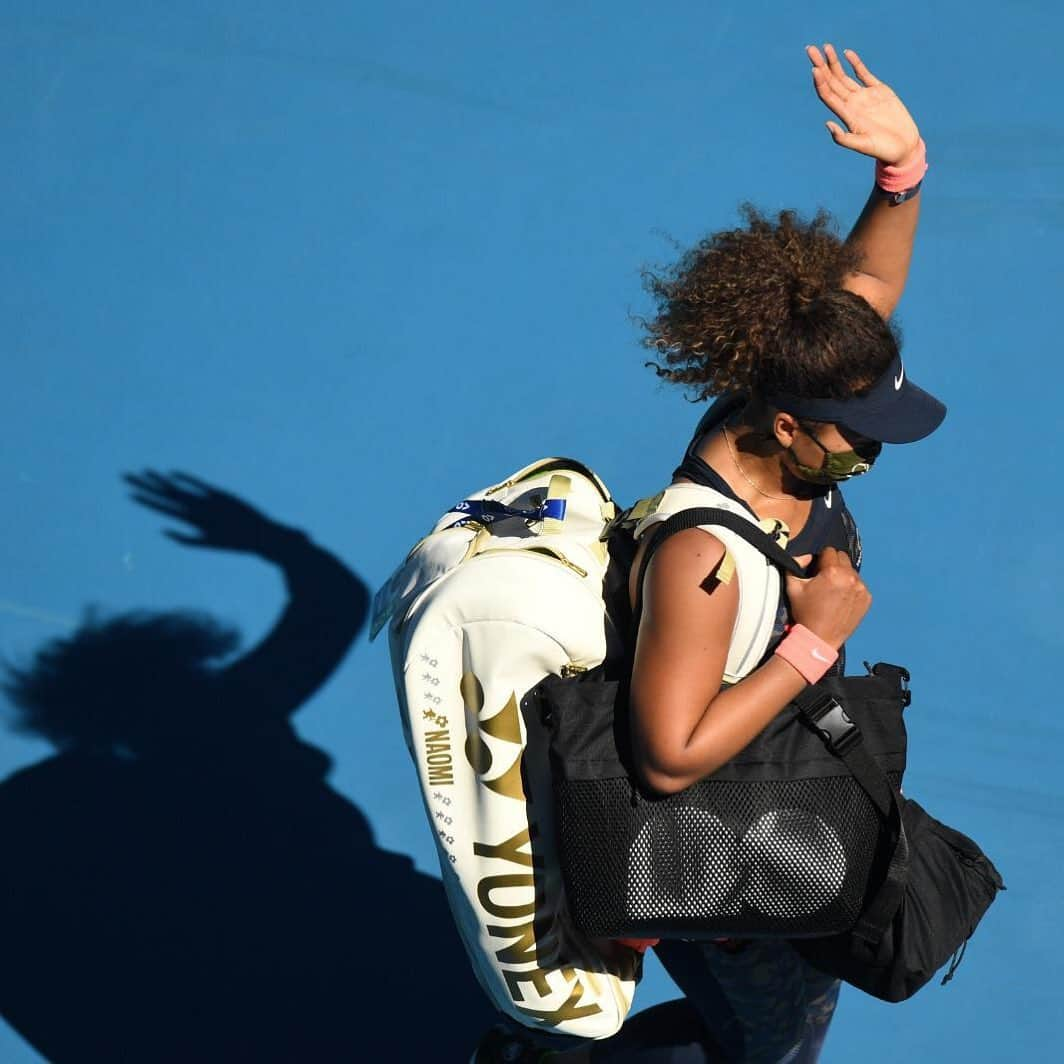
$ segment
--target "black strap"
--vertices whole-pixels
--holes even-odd
[[[841,759],[853,777],[872,801],[888,829],[892,849],[883,880],[876,892],[865,905],[852,933],[874,945],[882,939],[902,901],[909,874],[910,854],[897,790],[865,746],[859,729],[853,722],[845,742],[836,742],[821,725],[815,710],[825,702],[825,692],[814,684],[799,693],[792,703],[825,743],[831,753]]]
[[[690,528],[708,525],[723,527],[737,534],[763,554],[780,569],[800,577],[805,576],[805,570],[782,548],[774,538],[748,519],[730,510],[709,507],[687,509],[674,514],[663,523],[663,530],[648,547],[646,557],[651,556],[667,538],[676,533]]]
[[[714,525],[726,528],[740,536],[767,557],[771,562],[784,571],[803,578],[807,572],[792,557],[785,552],[773,538],[748,519],[729,510],[718,508],[701,507],[679,511],[651,530],[646,549],[641,561],[636,588],[636,598],[633,614],[633,633],[637,632],[642,610],[643,586],[647,570],[654,554],[667,539],[677,533],[695,527]]]

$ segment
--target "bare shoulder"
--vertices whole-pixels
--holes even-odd
[[[724,543],[716,536],[700,528],[696,527],[673,534],[656,550],[648,571],[678,575],[684,577],[692,576],[707,566],[715,567],[723,558],[725,551]]]
[[[693,619],[692,610],[699,614],[728,608],[738,602],[735,581],[722,585],[718,574],[726,553],[725,545],[719,538],[699,528],[692,528],[672,535],[655,552],[645,576],[644,597],[646,610],[658,616],[675,614]],[[715,594],[719,587],[722,594]]]

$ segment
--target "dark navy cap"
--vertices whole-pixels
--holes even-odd
[[[929,393],[913,384],[907,377],[900,354],[867,394],[843,399],[810,398],[781,394],[765,395],[765,400],[780,410],[801,418],[838,424],[872,440],[896,444],[914,442],[931,434],[942,422],[946,413],[946,406]]]

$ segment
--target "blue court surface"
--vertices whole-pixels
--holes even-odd
[[[625,504],[664,486],[701,411],[646,370],[636,317],[648,309],[639,271],[736,218],[738,203],[832,209],[845,231],[871,188],[872,165],[831,143],[802,46],[827,41],[856,49],[913,110],[931,159],[914,267],[900,313],[908,371],[951,407],[945,425],[923,444],[894,448],[846,495],[862,529],[873,609],[850,644],[850,658],[905,662],[913,676],[907,792],[985,846],[1009,885],[976,934],[953,983],[892,1007],[846,990],[822,1059],[828,1062],[1058,1060],[1064,813],[1058,664],[1062,655],[1060,419],[1064,122],[1056,80],[1064,12],[1056,2],[951,1],[905,7],[827,3],[341,3],[7,1],[0,9],[2,120],[0,316],[5,357],[0,653],[15,668],[86,619],[149,611],[71,680],[54,718],[31,734],[5,727],[0,746],[4,927],[24,945],[16,966],[1,942],[4,996],[23,1033],[0,1023],[0,1060],[340,1059],[465,1060],[488,1017],[450,928],[433,844],[400,731],[386,647],[342,628],[441,512],[468,492],[548,453],[581,457]],[[280,563],[296,548],[266,520],[303,530],[322,550],[288,576],[318,622],[332,610],[338,635],[264,647],[231,704],[203,706],[159,646],[235,654],[220,624],[254,648],[287,603]],[[220,549],[201,549],[161,534],[190,527],[132,500],[124,473],[185,471],[236,497],[216,504]],[[220,996],[233,1002],[227,1056],[175,1054]],[[113,756],[60,758],[42,733],[108,739]],[[677,994],[653,960],[635,1001],[640,1010]],[[135,751],[146,734],[167,743],[163,768],[146,773]],[[114,867],[113,890],[80,874],[103,861]],[[279,985],[303,1037],[270,1008]],[[89,697],[107,719],[85,720],[77,705]]]

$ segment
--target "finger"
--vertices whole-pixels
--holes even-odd
[[[179,471],[172,471],[169,478],[173,481],[189,485],[204,495],[216,494],[216,490],[213,486],[202,480],[190,474]]]
[[[839,566],[852,568],[852,562],[847,552],[833,547],[828,547],[819,553],[818,558],[818,564],[821,567],[834,566]]]
[[[844,121],[847,121],[846,114],[849,104],[849,95],[839,89],[837,85],[825,68],[814,68],[813,73],[814,83],[818,96],[825,105]]]
[[[820,50],[815,45],[807,45],[805,51],[814,68],[822,68],[826,69],[827,64]]]
[[[872,86],[880,84],[879,80],[870,72],[861,59],[856,51],[847,48],[844,53],[861,82],[866,86]]]
[[[176,500],[187,498],[188,493],[173,483],[171,479],[163,475],[150,470],[146,470],[132,481],[140,489],[154,494],[164,496]]]
[[[132,496],[133,501],[155,511],[169,516],[188,521],[192,520],[188,515],[184,508],[168,500],[156,498],[135,492]]]
[[[838,144],[849,147],[846,143],[847,140],[852,140],[856,135],[852,134],[837,123],[829,120],[825,124],[834,141]]]
[[[188,535],[172,530],[164,530],[164,535],[174,541],[187,546],[209,546],[210,542],[205,537]]]
[[[145,481],[156,485],[161,488],[165,488],[170,486],[169,478],[164,474],[152,469],[145,469],[141,475]]]
[[[826,125],[835,143],[843,147],[866,154],[872,154],[871,145],[867,135],[854,133],[845,131],[835,123],[828,121]]]
[[[149,482],[143,474],[124,473],[121,479],[129,486],[138,490],[149,491],[153,490]]]
[[[158,493],[151,485],[129,477],[128,482],[133,500],[144,505],[153,506],[161,505],[170,506],[178,505],[174,500]]]
[[[157,474],[150,470],[144,470],[138,473],[129,473],[123,474],[123,479],[128,483],[143,487],[147,490],[156,490],[160,487],[165,485],[165,481]]]
[[[858,90],[861,86],[852,78],[846,72],[832,44],[824,44],[824,51],[830,72],[837,81],[841,83],[842,91],[849,93]]]
[[[788,589],[788,593],[793,593],[804,585],[815,573],[814,555],[809,554],[795,556],[794,560],[804,571],[800,574],[789,572],[784,572],[785,583]]]

